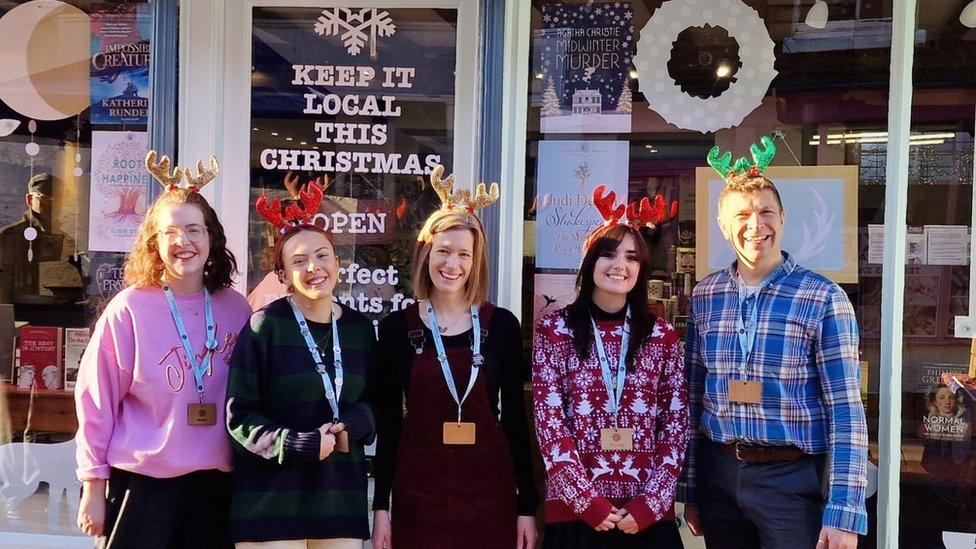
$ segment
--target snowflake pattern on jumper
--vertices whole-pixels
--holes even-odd
[[[627,375],[617,421],[620,427],[633,429],[634,450],[603,451],[600,446],[600,429],[612,426],[609,400],[595,351],[591,351],[589,360],[580,362],[573,347],[573,336],[566,326],[565,309],[546,315],[540,322],[535,333],[533,364],[533,395],[537,432],[547,472],[547,506],[559,504],[581,518],[599,497],[626,503],[630,512],[645,526],[659,520],[671,511],[679,474],[684,461],[687,433],[687,390],[678,335],[670,325],[659,318],[650,336],[643,342]],[[622,320],[597,323],[610,356],[618,356],[622,330]]]

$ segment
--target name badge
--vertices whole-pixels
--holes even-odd
[[[476,436],[476,427],[475,423],[467,422],[445,422],[443,425],[443,443],[446,445],[471,445],[475,444]]]
[[[334,448],[335,451],[343,453],[348,453],[350,448],[349,447],[349,439],[347,431],[344,430],[336,434],[336,442]]]
[[[633,450],[633,430],[630,428],[605,428],[600,430],[601,450]]]
[[[191,426],[211,426],[216,424],[217,413],[215,404],[211,403],[192,403],[187,405],[187,424]]]
[[[729,398],[731,402],[743,404],[760,404],[762,399],[761,391],[762,385],[760,381],[730,380],[730,387]]]

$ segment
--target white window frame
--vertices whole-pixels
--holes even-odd
[[[247,291],[248,225],[250,202],[251,69],[252,7],[327,8],[331,7],[382,8],[394,9],[415,8],[457,9],[457,40],[455,75],[453,165],[445,168],[456,175],[460,185],[469,185],[476,180],[481,91],[480,54],[480,1],[473,0],[180,0],[179,120],[178,162],[184,165],[192,165],[197,160],[215,153],[221,162],[221,171],[216,184],[207,187],[204,192],[223,222],[229,248],[237,259],[241,273],[234,285],[242,293]]]

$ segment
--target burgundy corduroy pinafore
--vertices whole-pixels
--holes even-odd
[[[419,307],[413,306],[405,310],[412,345],[424,350],[413,359],[403,429],[399,441],[397,462],[392,491],[392,543],[396,549],[423,548],[459,548],[511,549],[516,541],[516,485],[510,447],[498,420],[491,412],[485,382],[486,372],[482,371],[463,406],[462,421],[476,423],[476,441],[474,445],[444,445],[443,440],[443,422],[457,420],[457,408],[444,379],[430,331],[423,326],[419,316]],[[463,395],[470,378],[472,356],[469,331],[463,335],[445,337],[446,351],[459,396]],[[486,303],[480,310],[482,333],[486,334],[495,307]],[[483,356],[488,336],[481,341]],[[486,363],[482,368],[497,367]]]

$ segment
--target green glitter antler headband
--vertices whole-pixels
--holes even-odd
[[[748,172],[750,177],[759,177],[776,155],[776,148],[772,138],[764,135],[760,140],[761,148],[756,144],[750,145],[750,151],[753,161],[748,160],[745,156],[738,158],[733,166],[731,152],[722,153],[718,146],[714,146],[707,154],[707,161],[712,168],[727,181],[735,176]]]

